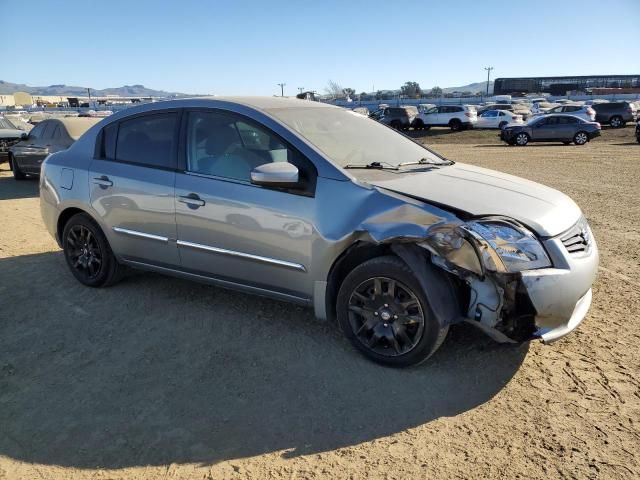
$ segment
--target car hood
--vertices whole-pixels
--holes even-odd
[[[20,138],[24,131],[16,129],[0,129],[0,138]]]
[[[565,231],[576,223],[581,215],[581,210],[568,196],[552,188],[514,176],[491,170],[460,163],[432,170],[398,175],[391,179],[382,179],[368,180],[371,184],[400,193],[463,211],[475,216],[496,215],[511,217],[532,229],[539,235],[545,237],[555,236]]]

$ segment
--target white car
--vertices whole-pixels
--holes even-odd
[[[463,129],[472,128],[475,124],[477,120],[477,113],[474,107],[466,105],[441,105],[430,109],[425,112],[419,113],[412,123],[414,129],[428,129],[434,126],[448,126],[453,131],[458,131]]]
[[[587,105],[567,104],[563,104],[565,105],[560,105],[534,115],[534,116],[538,116],[548,114],[560,113],[569,114],[580,118],[586,121],[590,122],[595,121],[596,116],[596,112],[591,106]]]
[[[510,124],[523,124],[523,116],[506,110],[488,110],[477,116],[476,128],[481,128],[486,129],[497,128],[501,129]]]

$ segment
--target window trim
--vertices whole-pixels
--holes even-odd
[[[227,110],[219,108],[203,107],[192,107],[183,109],[180,128],[180,134],[178,142],[177,169],[178,173],[221,181],[273,191],[277,191],[300,196],[315,197],[318,173],[317,168],[313,162],[298,149],[280,135],[264,124],[244,114],[231,110]],[[215,113],[235,116],[249,125],[254,125],[276,138],[296,155],[302,161],[302,165],[295,165],[302,174],[303,170],[307,177],[307,188],[303,189],[284,188],[263,186],[254,184],[249,181],[189,171],[187,167],[187,134],[189,114],[197,112],[204,113]]]

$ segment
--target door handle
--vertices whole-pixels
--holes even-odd
[[[107,188],[113,186],[113,182],[107,177],[103,175],[104,176],[98,177],[94,177],[93,182],[94,184],[98,185],[102,188]]]
[[[185,204],[190,208],[195,209],[205,205],[205,201],[201,199],[198,195],[194,193],[190,193],[189,195],[185,196],[179,196],[178,201]]]

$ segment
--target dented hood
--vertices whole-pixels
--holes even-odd
[[[582,215],[579,207],[566,195],[552,188],[514,176],[491,170],[459,163],[455,165],[429,170],[368,179],[369,183],[380,187],[466,212],[474,216],[497,215],[510,217],[533,229],[538,235],[546,237],[558,235],[574,225]]]

